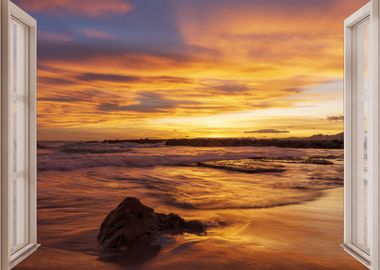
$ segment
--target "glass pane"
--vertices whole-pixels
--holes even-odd
[[[28,34],[27,27],[16,20],[12,19],[11,28],[11,101],[12,111],[10,127],[11,133],[12,154],[11,163],[11,190],[12,202],[11,209],[11,220],[12,224],[11,229],[11,248],[14,252],[28,243],[28,189],[28,125],[28,70],[28,46],[27,48]]]
[[[353,191],[353,234],[352,236],[353,244],[367,253],[369,253],[369,239],[368,235],[369,231],[368,212],[368,207],[369,203],[368,196],[368,143],[369,91],[369,80],[368,73],[369,65],[368,52],[369,41],[368,43],[369,33],[369,20],[367,19],[356,25],[353,29],[353,109],[353,138],[354,142],[353,147]]]

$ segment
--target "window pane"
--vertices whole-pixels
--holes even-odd
[[[12,113],[10,126],[11,134],[12,151],[11,166],[11,190],[12,202],[11,209],[11,220],[12,224],[11,229],[11,250],[15,251],[28,243],[28,188],[28,135],[29,131],[28,116],[28,69],[28,49],[27,45],[28,35],[27,27],[16,20],[12,19],[11,28],[11,95]]]
[[[368,197],[368,137],[369,95],[369,80],[368,73],[369,65],[368,56],[369,20],[367,19],[358,24],[352,29],[353,33],[353,103],[353,138],[354,142],[353,147],[353,186],[353,236],[352,234],[353,244],[367,253],[369,253],[368,232],[369,234],[368,225],[369,227],[368,216],[368,206],[369,202]]]

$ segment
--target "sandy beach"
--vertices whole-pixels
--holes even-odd
[[[42,246],[35,254],[15,269],[20,270],[85,269],[188,270],[194,269],[269,270],[275,269],[284,270],[296,269],[309,270],[365,270],[363,266],[344,252],[340,246],[343,236],[343,150],[303,149],[285,149],[273,147],[213,147],[207,148],[185,147],[167,147],[160,145],[149,145],[145,146],[126,144],[113,145],[94,143],[46,144],[39,151],[38,198],[38,238]],[[173,236],[161,235],[151,244],[136,244],[121,256],[106,256],[100,253],[97,238],[101,222],[125,197],[134,197],[161,213],[175,213],[188,220],[198,219],[209,225],[206,236],[187,234]]]
[[[17,270],[38,269],[42,270],[59,269],[161,269],[169,270],[173,269],[225,269],[238,270],[251,269],[270,270],[274,269],[291,270],[320,270],[331,269],[362,270],[367,269],[346,254],[339,245],[342,241],[343,227],[343,188],[323,192],[324,196],[317,200],[298,205],[284,206],[267,209],[223,211],[209,211],[207,215],[222,218],[227,214],[230,220],[246,220],[243,224],[233,222],[226,226],[211,230],[207,236],[202,237],[187,235],[176,237],[175,241],[171,241],[155,256],[142,258],[130,259],[127,267],[112,263],[105,263],[95,259],[90,255],[86,255],[76,252],[63,251],[42,246],[39,251],[22,264],[16,268]],[[192,215],[197,216],[196,211]]]

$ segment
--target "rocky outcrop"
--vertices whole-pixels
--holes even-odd
[[[241,159],[237,160],[222,160],[212,161],[200,162],[196,164],[199,166],[207,167],[211,168],[239,172],[246,173],[280,173],[286,170],[283,165],[265,163],[251,159]]]
[[[99,232],[98,239],[102,252],[107,253],[112,253],[127,249],[136,243],[142,241],[146,243],[153,241],[161,234],[172,234],[191,233],[201,235],[206,233],[206,225],[197,220],[187,221],[175,214],[168,214],[157,213],[151,208],[141,203],[137,198],[127,197],[116,209],[110,212],[102,224]]]
[[[298,163],[307,164],[328,165],[334,165],[334,163],[327,159],[335,159],[330,156],[324,157],[320,157],[316,156],[314,157],[282,157],[278,158],[274,157],[252,157],[249,159],[262,161],[269,162],[274,163],[272,162],[287,163]]]

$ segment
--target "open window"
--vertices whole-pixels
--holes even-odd
[[[378,0],[371,1],[351,16],[345,22],[345,222],[344,249],[369,268],[375,270],[379,270],[378,253],[378,232],[379,228],[378,215],[378,203],[379,187],[378,183],[379,151],[379,133],[378,129],[379,113],[378,77],[379,35]]]
[[[36,208],[36,21],[8,0],[1,0],[0,12],[1,20],[1,184],[0,200],[1,208],[1,253],[0,260],[1,270],[11,269],[37,249]],[[345,230],[344,249],[372,270],[379,269],[379,130],[379,0],[372,0],[345,21]]]
[[[1,160],[1,266],[2,270],[10,269],[33,252],[37,247],[36,214],[37,210],[36,203],[36,22],[33,18],[9,1],[2,1],[1,10],[1,75]]]

